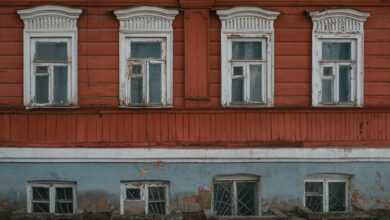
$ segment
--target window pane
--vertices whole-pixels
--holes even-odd
[[[149,186],[148,191],[149,189],[148,194],[149,201],[165,201],[165,187],[150,187]]]
[[[33,195],[32,200],[37,201],[49,201],[49,188],[43,187],[33,187],[32,190]]]
[[[326,42],[325,41],[322,45],[322,55],[323,59],[328,60],[351,60],[351,43],[346,42],[346,43]]]
[[[67,66],[54,66],[54,104],[63,105],[67,103],[67,87],[68,79]]]
[[[32,212],[37,213],[46,213],[50,212],[49,203],[32,203]]]
[[[48,66],[37,66],[36,69],[36,73],[48,73]]]
[[[142,75],[142,65],[140,64],[133,64],[132,67],[132,75]]]
[[[49,76],[47,75],[36,75],[35,80],[36,78],[35,91],[35,99],[36,103],[48,103],[49,101],[49,87],[48,89],[49,83]]]
[[[36,42],[35,60],[37,61],[54,62],[66,62],[67,60],[67,43],[65,42]]]
[[[243,78],[234,78],[236,79],[232,79],[232,102],[234,102],[238,103],[243,102],[243,86],[244,81]]]
[[[149,213],[147,214],[156,215],[164,215],[165,213],[166,208],[164,207],[166,207],[165,202],[152,202],[154,203],[149,203],[148,206]]]
[[[232,202],[233,194],[233,184],[229,182],[227,183],[215,183],[214,186],[214,205],[215,211],[218,216],[230,216],[232,215],[233,205],[233,200]]]
[[[153,104],[160,104],[161,102],[161,64],[150,64],[149,67],[149,87],[150,103]]]
[[[322,103],[329,104],[333,103],[333,79],[322,79]]]
[[[261,102],[262,100],[262,65],[250,65],[250,100],[256,102]]]
[[[143,59],[148,58],[161,58],[161,43],[159,42],[132,42],[131,45],[131,57],[134,58],[139,58]]]
[[[321,182],[306,182],[305,185],[306,203],[306,207],[313,211],[314,212],[322,212],[323,210],[323,183]]]
[[[73,201],[73,189],[70,187],[66,187],[68,188],[56,188],[56,198],[57,202],[58,200],[69,201]]]
[[[233,76],[243,76],[243,66],[236,66],[234,67],[233,68]]]
[[[233,41],[232,44],[232,58],[236,60],[261,60],[262,58],[262,43],[257,41],[258,42],[248,42],[250,41],[243,42]]]
[[[129,200],[140,200],[141,198],[141,193],[140,189],[136,188],[129,188],[127,189],[126,190],[126,199]]]
[[[58,213],[73,213],[73,203],[67,202],[68,203],[60,202],[56,202],[55,212]]]
[[[257,204],[256,200],[257,196],[257,183],[255,182],[238,182],[237,185],[237,200],[238,198],[237,205],[237,215],[240,216],[252,216],[256,215],[256,213],[257,207],[256,209]]]
[[[323,76],[328,77],[334,76],[333,75],[333,67],[331,67],[327,66],[329,67],[324,67],[323,70]]]
[[[350,70],[350,66],[340,66],[339,69],[339,101],[342,102],[350,102],[351,100],[351,81]]]
[[[305,191],[308,196],[308,194],[313,195],[322,195],[323,193],[323,183],[321,182],[306,182],[305,185]]]
[[[306,208],[307,208],[314,212],[323,212],[323,197],[321,196],[307,196],[306,199]]]
[[[333,212],[340,211],[346,211],[346,183],[342,182],[339,182],[335,183],[329,183],[329,211]]]
[[[143,79],[141,78],[132,78],[131,81],[131,103],[136,104],[141,104],[143,99],[142,97],[143,95],[143,91],[142,93],[143,87]]]

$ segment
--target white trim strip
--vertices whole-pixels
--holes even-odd
[[[113,163],[126,162],[207,162],[211,163],[234,162],[390,162],[390,149],[378,148],[278,148],[246,148],[224,149],[220,148],[206,149],[192,149],[176,148],[172,149],[164,148],[97,148],[12,148],[0,148],[0,162],[77,162],[81,163],[86,162],[109,162]]]

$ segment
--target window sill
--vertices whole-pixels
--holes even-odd
[[[41,109],[46,109],[44,110],[49,109],[79,109],[80,107],[79,105],[75,105],[59,106],[50,105],[42,106],[37,106],[33,105],[32,106],[28,106],[24,107],[28,110]]]
[[[212,219],[219,220],[266,220],[277,219],[281,219],[277,216],[273,215],[269,215],[265,216],[216,216],[212,217]]]
[[[133,106],[127,105],[119,105],[119,108],[122,109],[170,109],[174,107],[173,105],[160,106],[146,105]]]
[[[313,105],[314,108],[361,108],[365,107],[363,105],[351,104],[319,104],[317,105]]]
[[[229,104],[227,105],[222,105],[224,109],[225,108],[272,108],[274,107],[273,104]]]

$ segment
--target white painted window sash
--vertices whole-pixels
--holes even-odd
[[[29,78],[30,82],[30,91],[29,91],[31,99],[32,106],[37,107],[52,106],[54,101],[54,66],[67,66],[67,103],[63,106],[69,105],[72,101],[72,80],[74,80],[72,76],[72,61],[71,57],[72,49],[72,40],[69,38],[59,38],[51,37],[53,38],[45,37],[40,38],[36,37],[32,37],[30,40],[31,49],[30,60],[31,73]],[[36,42],[46,42],[67,43],[67,62],[53,62],[55,63],[42,61],[40,62],[34,61],[36,50]],[[47,103],[37,103],[36,100],[36,93],[35,95],[36,87],[36,75],[44,75],[46,74],[36,73],[36,66],[48,66],[48,74],[49,78],[48,93],[49,98]]]

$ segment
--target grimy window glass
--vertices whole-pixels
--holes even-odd
[[[165,196],[166,192],[166,187],[162,186],[149,186],[148,189],[148,207],[149,213],[147,214],[158,215],[162,215],[166,214],[166,200]]]
[[[73,188],[71,187],[57,187],[55,190],[56,197],[55,212],[64,214],[65,213],[73,213]]]
[[[50,211],[50,193],[49,188],[45,187],[32,187],[32,212],[39,213],[49,213]]]

